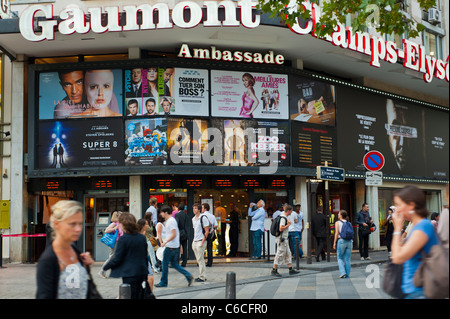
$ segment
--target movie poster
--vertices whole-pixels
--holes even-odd
[[[69,121],[65,120],[40,122],[39,127],[38,166],[41,169],[54,168],[60,169],[111,166],[123,166],[123,127],[121,119],[105,119],[87,120],[79,121]]]
[[[313,168],[320,166],[324,166],[326,161],[329,166],[338,166],[337,155],[337,148],[336,129],[332,127],[319,126],[311,124],[295,122],[292,122],[292,164],[294,167]]]
[[[425,156],[427,171],[427,177],[439,179],[449,179],[449,133],[448,129],[449,121],[449,113],[447,112],[437,110],[427,109],[425,113]]]
[[[75,69],[66,71],[39,73],[39,120],[50,119],[82,118],[91,117],[118,117],[123,115],[122,92],[122,70],[112,70],[108,69],[96,70],[77,70]]]
[[[209,116],[209,75],[208,70],[202,70],[178,68],[169,67],[165,68],[157,67],[150,67],[148,68],[136,68],[124,71],[125,95],[125,113],[128,117],[143,116],[169,115],[192,116]]]
[[[131,119],[125,121],[125,165],[130,166],[149,165],[156,166],[168,165],[167,138],[167,120],[164,118],[142,118],[140,119]]]
[[[366,171],[363,162],[364,155],[370,151],[379,151],[385,156],[385,165],[381,172],[388,174],[419,176],[426,176],[426,169],[423,120],[424,120],[425,109],[415,105],[344,87],[337,87],[337,103],[339,107],[338,117],[339,151],[339,159],[343,164],[345,169],[349,171]]]
[[[335,87],[327,83],[314,80],[303,77],[293,75],[289,77],[290,108],[291,120],[321,125],[336,126],[336,114],[335,91]]]
[[[288,75],[253,73],[226,71],[215,71],[211,71],[212,93],[211,101],[212,105],[212,116],[219,117],[250,119],[289,119],[288,96]]]
[[[250,122],[248,126],[252,128],[252,133],[256,138],[255,140],[249,141],[249,156],[253,161],[253,165],[259,166],[272,165],[285,167],[290,165],[290,135],[288,122],[260,121],[253,120],[248,122]]]
[[[208,123],[206,120],[196,119],[174,118],[168,118],[167,123],[168,148],[170,163],[174,165],[183,164],[204,164],[202,153],[208,146],[208,134],[207,136]]]

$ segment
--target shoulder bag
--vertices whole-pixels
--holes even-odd
[[[402,283],[403,269],[403,264],[395,264],[391,262],[386,267],[383,282],[383,290],[389,295],[394,298],[400,299],[404,299],[404,294],[401,287]]]

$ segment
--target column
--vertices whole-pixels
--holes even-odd
[[[144,213],[142,205],[142,176],[130,176],[129,179],[129,212],[135,216],[137,220],[143,218]]]

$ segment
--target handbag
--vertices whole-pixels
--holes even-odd
[[[383,290],[389,295],[394,298],[400,299],[404,299],[404,294],[401,287],[402,283],[403,269],[403,264],[395,264],[391,262],[386,267],[386,268],[383,280]]]
[[[87,265],[88,279],[88,286],[87,299],[103,299],[101,295],[98,291],[94,281],[91,274],[89,265],[88,267]]]
[[[444,299],[449,297],[449,257],[448,250],[444,248],[442,244],[440,243],[433,246],[427,256],[423,249],[421,250],[422,257],[422,261],[414,276],[414,285],[417,287],[423,287],[424,294],[429,299]]]
[[[119,231],[115,231],[114,233],[105,233],[100,240],[103,243],[109,247],[113,249],[115,246],[117,239],[117,238]]]

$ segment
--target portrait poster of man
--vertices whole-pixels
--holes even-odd
[[[58,72],[47,72],[39,74],[39,119],[58,119],[88,117],[111,117],[122,116],[123,112],[122,97],[122,70],[77,70],[62,70]]]
[[[222,71],[211,70],[212,110],[212,115],[218,117],[232,118],[236,117],[246,119],[270,119],[287,120],[289,116],[288,102],[288,75],[246,72]]]
[[[419,106],[344,87],[339,87],[337,91],[338,116],[339,156],[347,170],[365,171],[363,163],[363,157],[367,152],[375,150],[380,152],[384,155],[386,163],[382,171],[387,174],[396,174],[416,176],[426,176],[424,133],[424,109]]]
[[[168,164],[167,139],[167,118],[143,118],[139,119],[125,120],[125,166],[146,165],[158,165],[160,166]]]
[[[291,117],[292,120],[297,121],[323,125],[334,126],[336,125],[336,114],[335,91],[335,87],[327,83],[314,80],[303,77],[293,75],[289,77],[289,83],[290,101],[289,105]]]
[[[121,137],[123,133],[123,125],[121,119],[110,119],[106,120],[96,120],[74,121],[64,120],[39,122],[38,166],[43,169],[48,168],[64,169],[71,168],[96,167],[103,166],[119,166],[123,165],[123,142]]]
[[[202,164],[202,153],[207,146],[208,142],[208,138],[206,130],[208,129],[208,124],[207,120],[178,118],[169,118],[167,124],[168,128],[167,131],[169,156],[171,164]]]

